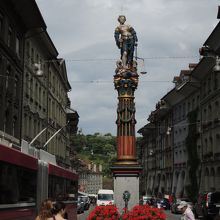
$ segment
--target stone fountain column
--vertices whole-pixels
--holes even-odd
[[[128,209],[131,209],[135,205],[139,203],[139,175],[142,169],[142,167],[138,164],[136,156],[136,147],[135,126],[136,122],[135,117],[135,104],[134,100],[135,98],[134,93],[137,88],[139,76],[137,72],[137,63],[134,59],[134,52],[136,52],[135,56],[137,60],[137,41],[138,41],[135,30],[132,26],[125,24],[127,18],[123,15],[121,15],[117,18],[120,24],[116,27],[114,35],[116,44],[120,50],[121,57],[116,63],[117,67],[115,71],[114,80],[114,86],[118,93],[117,122],[116,120],[117,128],[117,161],[113,164],[111,168],[114,180],[114,197],[116,205],[121,213],[125,205],[123,198],[123,193],[127,190],[130,194],[130,199],[128,203]]]

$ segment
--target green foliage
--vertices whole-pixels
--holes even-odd
[[[198,138],[197,131],[196,121],[197,122],[198,109],[195,110],[190,112],[189,112],[187,116],[188,118],[188,135],[186,139],[186,147],[188,155],[188,159],[189,175],[190,184],[187,186],[186,187],[187,192],[192,201],[196,198],[198,194],[199,188],[196,176],[197,172],[200,162],[197,151],[197,136]]]
[[[78,134],[73,136],[72,135],[70,142],[71,140],[71,144],[74,146],[74,150],[77,152],[79,152],[86,147],[86,137],[84,135]]]
[[[72,140],[74,148],[78,155],[82,160],[89,160],[97,164],[102,164],[103,170],[103,175],[105,176],[109,176],[111,175],[110,166],[116,159],[116,137],[111,135],[110,133],[102,135],[103,134],[98,133],[86,135],[84,135],[81,133],[74,136]]]

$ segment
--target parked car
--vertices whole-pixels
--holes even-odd
[[[210,192],[206,193],[203,193],[198,196],[198,199],[194,207],[194,213],[196,217],[201,217],[207,219],[211,219],[216,215],[219,213],[220,205],[220,192]]]
[[[148,204],[149,205],[153,205],[152,202],[153,204],[152,200],[154,199],[150,196],[144,196],[142,197],[143,201],[143,205]]]
[[[175,199],[177,200],[173,202],[171,206],[171,212],[176,214],[180,214],[181,212],[181,211],[178,207],[181,201],[184,201],[188,203],[189,208],[193,209],[193,205],[190,199],[186,198],[177,198],[179,199]]]
[[[79,196],[79,197],[84,204],[84,210],[89,210],[90,206],[90,200],[88,196]]]
[[[78,197],[77,204],[77,214],[83,213],[84,211],[84,203],[80,197]]]
[[[170,204],[168,199],[164,198],[160,200],[159,199],[160,207],[166,209],[164,210],[169,210],[170,208]]]

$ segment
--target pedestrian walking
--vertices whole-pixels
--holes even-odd
[[[62,202],[57,202],[54,204],[53,215],[54,213],[53,220],[67,220],[66,212],[65,208],[65,204]]]
[[[52,212],[53,206],[52,201],[50,199],[46,199],[41,203],[41,207],[38,215],[35,220],[53,220],[53,216]]]
[[[181,220],[195,220],[194,214],[193,214],[192,210],[188,207],[188,203],[184,201],[181,201],[179,205],[178,204],[178,209],[180,209],[182,213]]]

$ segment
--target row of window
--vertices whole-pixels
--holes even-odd
[[[202,85],[202,90],[201,88],[202,94],[202,98],[204,98],[211,94],[211,92],[212,92],[218,89],[219,85],[219,74],[217,72],[213,72],[206,80],[205,79]]]
[[[193,97],[188,102],[184,102],[176,106],[173,111],[173,118],[174,122],[183,120],[186,116],[186,114],[196,108],[200,103],[200,96],[198,95]],[[204,80],[201,91],[202,91],[202,98],[206,97],[208,95],[213,91],[214,91],[218,88],[219,84],[219,77],[217,73],[212,73],[212,75],[207,78],[209,79],[205,80]],[[212,107],[208,106],[209,110],[212,111]],[[219,105],[218,102],[214,104],[217,106]],[[206,109],[203,110],[206,111]]]
[[[49,189],[48,194],[49,198],[51,198],[55,200],[67,200],[69,199],[68,195],[71,194],[75,195],[75,197],[76,197],[78,190],[78,182],[76,181],[65,179],[60,177],[54,176],[50,175],[52,176],[49,176]]]
[[[8,18],[1,12],[0,13],[0,36],[8,47],[14,51],[18,58],[21,58],[22,56],[22,50],[21,37],[21,33],[18,32],[10,22]]]
[[[44,127],[43,126],[42,121],[41,121],[34,119],[34,116],[29,116],[26,114],[24,114],[24,120],[23,127],[24,135],[31,138],[31,139],[35,137]],[[45,141],[45,137],[44,135],[46,134],[42,134],[38,139],[41,143],[44,139]]]
[[[203,150],[203,154],[206,154],[210,152],[216,153],[220,152],[219,146],[220,144],[220,135],[218,132],[215,136],[205,137],[204,136],[203,147],[204,145]]]
[[[29,137],[29,139],[33,139],[37,134],[45,128],[42,121],[39,121],[39,119],[34,119],[34,116],[29,115],[29,116],[26,114],[24,114],[24,120],[23,129],[24,135],[25,137]],[[65,157],[65,141],[58,133],[58,135],[53,138],[55,139],[52,139],[48,146],[48,149],[50,153],[58,155]],[[39,136],[38,141],[43,144],[46,142],[46,132]],[[48,132],[48,136],[47,139],[48,139],[55,133],[49,132]]]
[[[52,92],[62,105],[63,103],[64,105],[66,96],[66,91],[64,89],[62,83],[61,85],[61,81],[58,76],[55,76],[57,75],[50,71],[49,72],[49,88]]]
[[[212,191],[216,188],[218,188],[220,184],[220,167],[216,167],[216,169],[213,167],[206,167],[204,171],[204,190],[208,192],[211,190]]]
[[[1,161],[0,164],[0,204],[10,204],[22,202],[35,202],[36,200],[36,190],[37,176],[35,172],[31,170],[24,168],[5,163]]]
[[[59,104],[55,101],[50,98],[49,99],[48,107],[49,115],[50,117],[59,124],[61,125],[65,125],[66,123],[66,114]]]
[[[21,167],[6,163],[1,161],[0,164],[0,204],[12,204],[24,202],[32,202],[30,203],[36,202],[37,190],[37,172],[26,168]],[[76,181],[70,180],[63,178],[50,175],[49,178],[48,194],[49,198],[56,200],[60,199],[61,200],[67,200],[69,194],[77,195],[78,183],[76,179]]]
[[[49,62],[44,60],[33,44],[29,41],[27,41],[26,44],[26,53],[25,53],[27,58],[25,59],[26,61],[29,65],[30,69],[33,69],[34,64],[40,64],[40,67],[44,74],[44,79],[46,79],[48,71],[49,73],[48,79],[49,83],[49,89],[62,104],[65,103],[66,92],[61,83],[61,81],[57,75],[55,74],[56,70],[54,69],[52,72],[51,69],[52,67],[49,68],[50,63],[54,63],[53,62]],[[46,82],[46,80],[43,81]]]
[[[20,99],[19,87],[21,86],[20,75],[15,69],[13,69],[11,64],[7,61],[8,62],[3,62],[3,57],[0,57],[0,70],[1,72],[0,76],[2,88],[1,94],[3,94],[3,91],[7,91],[5,92],[12,95],[11,100],[13,96],[14,99]]]
[[[181,150],[179,151],[175,151],[174,160],[176,162],[185,162],[186,160],[186,151],[185,150]]]
[[[7,62],[3,62],[3,58],[1,58],[0,61],[0,67],[1,73],[5,74],[0,76],[1,82],[1,86],[2,90],[0,92],[3,95],[5,90],[5,95],[6,99],[4,104],[3,102],[4,110],[0,112],[3,114],[3,120],[2,127],[3,131],[13,136],[18,138],[19,136],[18,112],[17,109],[19,109],[20,103],[20,95],[19,97],[20,83],[19,74],[13,69],[8,61]],[[3,71],[4,69],[5,73]]]
[[[174,144],[174,148],[180,148],[184,146],[185,146],[185,139],[184,139],[181,141],[175,142]]]
[[[174,107],[173,112],[173,121],[176,123],[177,122],[185,119],[188,112],[192,111],[194,109],[198,106],[199,106],[200,100],[200,96],[198,95],[191,98],[191,99],[185,102],[181,103]]]
[[[220,117],[219,106],[219,100],[214,100],[216,101],[210,102],[206,105],[203,108],[202,114],[202,118],[203,122],[208,121],[206,120],[211,120],[215,118]]]
[[[35,84],[32,78],[30,78],[28,73],[27,73],[25,78],[26,92],[26,97],[29,101],[29,104],[34,103],[35,103],[35,109],[41,111],[46,112],[47,104],[47,92],[48,92],[45,87],[41,86],[41,84],[36,81]],[[61,125],[65,124],[66,119],[66,115],[65,113],[58,103],[56,104],[55,105],[55,101],[50,98],[48,100],[49,103],[48,104],[49,116],[55,121],[59,124]]]
[[[63,136],[61,135],[63,134],[59,134],[57,135],[52,139],[48,145],[48,151],[52,154],[61,156],[62,158],[66,158],[66,152],[67,154],[66,147],[66,142]],[[53,132],[48,132],[48,140],[53,135],[55,131]]]
[[[17,115],[12,116],[12,110],[10,105],[8,105],[8,108],[6,108],[4,116],[3,125],[3,131],[9,134],[14,137],[18,138],[19,136],[19,128],[18,119]]]

